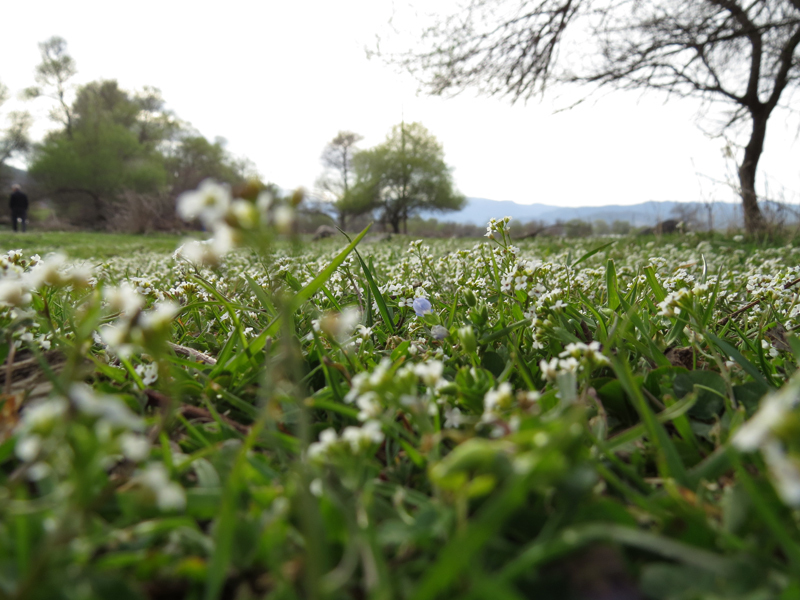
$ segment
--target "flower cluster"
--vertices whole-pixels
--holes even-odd
[[[172,322],[180,308],[175,302],[167,301],[158,303],[149,311],[143,311],[144,298],[126,283],[118,287],[104,288],[104,295],[107,311],[119,317],[114,324],[103,326],[100,330],[101,340],[120,356],[129,357],[136,348],[147,348],[158,351],[162,350],[161,344],[168,337]]]
[[[362,427],[351,426],[345,427],[340,437],[332,427],[320,432],[319,441],[309,444],[307,456],[310,461],[323,463],[341,456],[353,455],[357,456],[373,448],[383,442],[384,436],[380,422],[373,420],[369,420]]]

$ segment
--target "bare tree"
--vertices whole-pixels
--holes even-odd
[[[29,100],[44,96],[56,101],[57,105],[51,112],[51,119],[64,125],[68,137],[72,138],[73,122],[72,110],[67,100],[68,82],[77,72],[74,59],[67,52],[67,43],[62,37],[54,36],[39,44],[42,61],[35,69],[35,80],[38,85],[26,89],[24,93]]]
[[[414,72],[432,94],[452,94],[472,86],[484,93],[509,96],[514,100],[527,99],[545,90],[549,83],[578,83],[622,89],[653,89],[683,97],[699,97],[707,106],[718,103],[725,109],[722,130],[748,125],[749,135],[737,168],[746,229],[752,233],[765,227],[755,188],[757,168],[763,151],[767,122],[781,100],[795,91],[800,73],[797,50],[800,39],[800,0],[467,0],[465,11],[440,20],[424,33],[422,49],[389,58]]]
[[[356,144],[364,138],[360,135],[349,131],[341,131],[328,143],[323,151],[321,158],[325,171],[317,181],[317,187],[335,198],[334,205],[337,210],[339,221],[339,226],[344,229],[348,212],[345,206],[345,200],[350,188],[350,183],[353,171],[352,166],[352,158],[356,148]]]

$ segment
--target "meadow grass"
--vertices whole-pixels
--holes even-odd
[[[44,233],[15,237],[0,260],[0,311],[3,405],[0,414],[0,596],[12,598],[553,598],[798,598],[800,570],[800,443],[797,315],[798,249],[719,236],[511,241],[505,220],[491,222],[484,240],[369,240],[368,233],[316,243],[280,236],[271,214],[254,215],[255,205],[242,205],[207,225],[213,240],[187,244],[173,257],[178,238]],[[30,259],[54,249],[83,260]]]
[[[185,235],[161,233],[141,234],[127,234],[83,231],[77,232],[45,232],[30,230],[24,233],[16,233],[12,231],[4,231],[0,243],[0,250],[7,251],[19,249],[30,255],[39,253],[42,257],[51,252],[61,252],[72,258],[94,258],[98,259],[129,255],[136,252],[152,252],[171,253],[181,242]]]

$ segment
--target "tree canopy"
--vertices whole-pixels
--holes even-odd
[[[355,213],[378,209],[381,213],[381,220],[392,227],[394,233],[399,233],[401,224],[405,225],[409,217],[423,210],[445,211],[462,209],[465,199],[454,190],[451,173],[444,160],[444,153],[441,145],[431,133],[420,123],[402,123],[393,127],[385,142],[371,149],[360,151],[353,156],[353,166],[356,180],[352,190],[342,199],[344,208]]]
[[[235,158],[224,148],[224,140],[209,141],[179,119],[168,108],[159,90],[150,86],[134,92],[123,89],[115,80],[101,80],[74,87],[68,82],[77,70],[62,38],[54,37],[40,44],[42,60],[35,70],[36,86],[26,89],[24,95],[29,99],[48,97],[55,103],[50,116],[59,126],[33,148],[29,171],[46,193],[81,206],[91,207],[87,220],[97,225],[110,215],[121,216],[114,205],[138,196],[159,205],[161,217],[174,213],[173,201],[181,192],[196,188],[203,179],[212,178],[225,183],[236,184],[253,175],[253,170],[246,160]],[[17,131],[24,133],[26,121],[18,119]],[[5,147],[0,143],[0,164]],[[11,151],[21,150],[18,143]]]
[[[465,10],[441,19],[424,33],[422,48],[391,58],[415,72],[431,94],[452,94],[472,86],[484,93],[505,95],[514,100],[530,98],[554,83],[581,83],[618,88],[659,90],[677,96],[692,96],[722,107],[725,117],[722,131],[738,125],[748,125],[747,141],[738,158],[741,195],[747,231],[757,231],[764,225],[755,190],[757,166],[763,150],[768,119],[782,100],[796,90],[800,71],[797,50],[800,39],[800,0],[561,0],[468,0]]]
[[[71,126],[51,133],[35,149],[29,172],[49,189],[57,193],[74,193],[88,195],[94,202],[98,217],[102,216],[104,204],[123,191],[153,192],[166,185],[167,177],[159,145],[170,136],[170,128],[163,125],[157,126],[152,125],[153,117],[144,110],[142,98],[120,89],[116,81],[91,82],[80,89],[71,108]],[[155,121],[164,121],[169,119],[164,113]]]

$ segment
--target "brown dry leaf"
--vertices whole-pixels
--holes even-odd
[[[773,347],[781,351],[792,351],[786,340],[787,331],[782,324],[778,323],[773,327],[769,329],[765,332],[765,337],[770,340]]]
[[[675,347],[669,349],[665,352],[665,356],[672,365],[672,366],[683,367],[689,370],[694,370],[694,350],[690,347]]]

